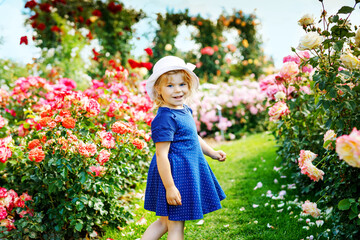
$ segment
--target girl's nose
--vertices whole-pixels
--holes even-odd
[[[178,92],[181,91],[181,87],[179,86],[175,86],[174,90],[176,91],[174,92]]]

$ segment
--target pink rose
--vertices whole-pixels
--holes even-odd
[[[215,51],[214,50],[212,47],[208,46],[203,48],[200,50],[200,53],[203,55],[209,55],[209,56],[213,55]]]
[[[290,112],[285,102],[280,101],[276,103],[269,109],[269,111],[270,121],[274,121],[278,120],[283,116],[288,115]]]
[[[290,79],[294,77],[299,73],[299,69],[298,65],[294,62],[285,62],[280,71],[280,75],[281,77],[286,79]]]
[[[360,131],[358,131],[355,127],[350,134],[351,135],[345,135],[341,136],[336,139],[336,151],[339,156],[339,158],[344,160],[346,162],[351,166],[360,168]]]
[[[317,204],[309,201],[310,200],[306,200],[304,204],[302,204],[303,213],[308,214],[309,216],[309,213],[312,217],[316,218],[320,216],[320,211],[317,207]]]
[[[7,211],[5,207],[0,205],[0,220],[5,219],[7,216]]]
[[[89,168],[91,172],[89,172],[93,177],[102,176],[105,174],[106,168],[105,168],[101,166],[90,166],[90,168]],[[95,175],[91,174],[94,173],[95,173]]]
[[[0,129],[4,127],[6,125],[6,121],[1,115],[0,117]]]
[[[110,152],[108,150],[102,149],[99,153],[97,160],[100,164],[101,165],[102,165],[108,161],[109,161],[110,156]]]
[[[101,139],[102,145],[103,146],[107,148],[114,148],[115,146],[115,140],[113,136],[112,137],[112,133],[104,131],[101,131],[100,133],[99,131],[99,135]]]
[[[12,152],[10,148],[6,147],[0,147],[0,162],[5,163],[9,157],[10,158],[12,156]]]

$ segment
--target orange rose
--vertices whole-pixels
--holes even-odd
[[[74,118],[70,117],[67,117],[63,119],[62,122],[62,126],[69,129],[70,128],[74,128],[75,126],[76,120]]]

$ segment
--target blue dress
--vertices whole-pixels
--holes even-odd
[[[165,107],[159,107],[157,114],[151,124],[152,138],[155,143],[160,142],[171,141],[168,157],[170,162],[171,170],[175,185],[181,194],[182,205],[175,206],[167,204],[165,188],[160,177],[157,167],[156,155],[155,153],[149,168],[145,196],[144,209],[155,212],[157,216],[168,216],[169,220],[176,221],[194,220],[203,218],[204,214],[220,209],[221,207],[220,201],[226,197],[204,156],[199,142],[195,123],[192,116],[192,110],[184,104],[184,109],[172,109]]]

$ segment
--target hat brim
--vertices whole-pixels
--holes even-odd
[[[195,78],[192,78],[194,83],[194,87],[197,89],[199,86],[199,79],[195,73],[186,67],[180,66],[167,66],[151,74],[147,81],[146,82],[146,89],[147,93],[152,100],[154,100],[154,86],[158,78],[163,74],[170,71],[177,70],[183,70],[187,71],[190,75],[194,77]]]

